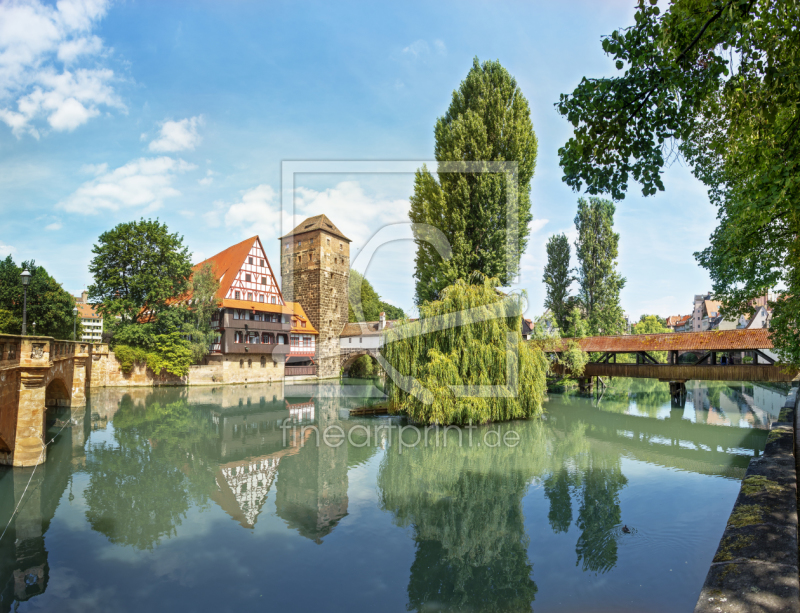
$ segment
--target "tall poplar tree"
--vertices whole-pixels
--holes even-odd
[[[564,233],[550,236],[546,247],[548,259],[544,271],[543,280],[547,290],[544,306],[551,311],[560,330],[566,330],[567,322],[569,289],[574,280],[570,268],[570,244]]]
[[[489,277],[498,278],[502,285],[509,285],[519,268],[520,257],[527,244],[531,216],[530,183],[534,173],[538,145],[530,117],[529,106],[516,81],[498,61],[479,63],[476,57],[466,78],[453,94],[451,103],[445,115],[437,120],[435,127],[435,155],[439,171],[436,177],[424,166],[416,173],[414,194],[411,198],[410,218],[413,223],[432,225],[443,233],[452,249],[452,257],[445,262],[435,247],[426,241],[427,234],[419,230],[414,233],[417,250],[415,265],[416,303],[438,299],[443,288],[478,271]],[[517,179],[509,186],[505,174],[496,172],[445,172],[442,162],[517,162]],[[518,228],[517,240],[509,245],[507,223]],[[509,200],[516,203],[513,212],[515,219],[508,220],[507,209]]]
[[[579,264],[578,268],[579,296],[585,310],[591,332],[595,334],[617,334],[623,331],[623,312],[620,305],[620,292],[627,280],[616,271],[619,235],[613,231],[613,217],[616,209],[612,201],[591,196],[588,200],[583,198],[578,200],[578,210],[575,220],[578,237],[575,244]]]

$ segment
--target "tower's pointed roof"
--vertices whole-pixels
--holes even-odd
[[[323,231],[341,238],[346,241],[351,242],[330,220],[326,215],[322,214],[316,216],[310,217],[295,227],[293,230],[281,237],[282,239],[291,236],[314,231]]]

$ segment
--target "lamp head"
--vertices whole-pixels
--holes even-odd
[[[21,278],[23,286],[28,286],[32,275],[31,274],[26,268],[21,274]]]

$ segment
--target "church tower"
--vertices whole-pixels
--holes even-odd
[[[348,319],[348,291],[350,260],[350,241],[324,214],[308,218],[287,234],[281,237],[281,260],[282,294],[286,301],[300,303],[314,328],[319,332],[316,350],[317,373],[320,378],[338,377],[340,368],[340,347],[339,336]]]

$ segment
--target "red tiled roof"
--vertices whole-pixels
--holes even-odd
[[[375,336],[379,335],[384,331],[379,329],[379,322],[375,321],[371,322],[365,322],[347,323],[343,328],[340,337]],[[397,320],[387,320],[384,330],[395,326]]]
[[[216,294],[217,298],[222,299],[226,296],[238,272],[244,263],[254,242],[258,240],[258,236],[254,236],[234,245],[215,255],[193,266],[193,270],[197,271],[207,263],[211,264],[215,276],[220,282],[220,287]]]
[[[657,334],[586,337],[577,341],[585,352],[627,352],[650,351],[668,351],[672,350],[685,351],[697,350],[704,351],[719,351],[765,349],[774,348],[767,329],[743,329],[735,330]]]

